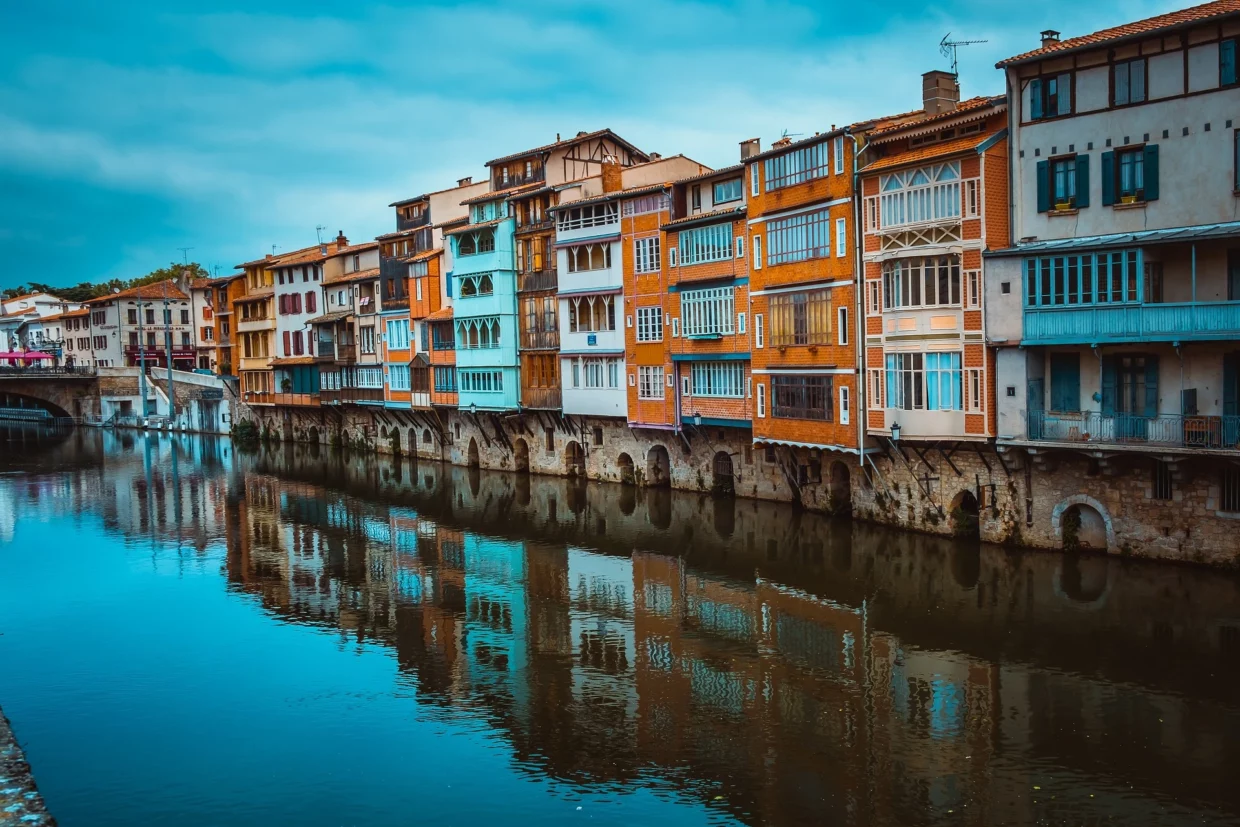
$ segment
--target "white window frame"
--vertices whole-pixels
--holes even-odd
[[[885,370],[882,368],[869,368],[868,371],[870,383],[870,407],[877,409],[881,409],[886,407],[885,400]]]
[[[672,337],[677,339],[680,335],[680,321],[678,318],[674,318],[671,320],[672,330]]]
[[[833,165],[834,173],[838,175],[844,173],[844,136],[840,135],[835,137],[833,144],[833,150],[834,154]]]
[[[984,370],[980,368],[964,368],[964,404],[965,412],[976,414],[983,412],[985,391],[984,378]]]
[[[761,381],[757,383],[756,413],[759,418],[766,418],[766,385]]]
[[[762,349],[764,346],[764,318],[762,313],[754,314],[754,340],[756,349]]]
[[[678,249],[674,247],[668,249],[668,259],[669,267],[675,268],[679,266]]]
[[[638,366],[638,400],[665,400],[665,369],[661,366]]]
[[[844,425],[850,424],[850,388],[846,385],[839,386],[839,413],[838,420],[839,424]]]
[[[736,236],[734,239],[734,257],[737,259],[743,259],[745,255],[745,251],[744,236]]]
[[[838,344],[846,347],[849,343],[848,316],[848,308],[844,306],[837,307],[837,318]]]
[[[882,283],[881,279],[872,279],[866,281],[867,293],[867,316],[880,316],[882,312]]]
[[[736,334],[746,334],[746,312],[741,312],[737,314],[737,319]]]
[[[735,333],[735,288],[729,285],[724,287],[704,288],[681,291],[681,316],[684,336],[713,336],[731,335]]]
[[[751,196],[756,197],[760,195],[760,187],[759,166],[761,165],[756,162],[751,164],[750,170]]]
[[[704,226],[680,231],[678,235],[678,249],[684,249],[688,245],[688,254],[680,257],[683,266],[688,266],[727,260],[733,257],[733,225],[729,222]]]
[[[978,270],[969,270],[965,272],[965,305],[966,309],[980,309],[981,303],[981,272]]]
[[[690,378],[687,374],[681,377],[682,381],[682,396],[687,397],[691,397],[692,395]]]
[[[651,237],[634,239],[634,272],[638,274],[656,273],[661,270],[660,237],[653,236]]]
[[[663,341],[663,329],[664,325],[662,307],[654,304],[654,306],[639,306],[636,310],[636,341],[642,343]]]
[[[754,235],[752,245],[752,257],[753,259],[752,266],[754,270],[758,270],[762,269],[762,237],[759,235]]]
[[[846,218],[840,217],[835,220],[835,253],[836,257],[843,258],[847,256],[847,241]]]
[[[692,395],[705,398],[742,399],[745,394],[745,363],[737,360],[705,360],[690,363],[689,376],[691,380]]]

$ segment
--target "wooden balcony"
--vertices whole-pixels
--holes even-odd
[[[545,268],[547,269],[529,271],[518,274],[518,283],[517,288],[518,292],[528,292],[546,290],[554,290],[558,287],[557,271],[553,268]]]
[[[552,409],[559,410],[562,406],[562,392],[560,388],[537,388],[523,387],[521,391],[522,401],[522,407],[533,409]]]
[[[271,403],[276,405],[298,407],[320,407],[320,395],[317,393],[275,393],[271,395]]]
[[[1080,307],[1025,308],[1023,343],[1028,344],[1080,344],[1163,341],[1202,341],[1240,338],[1240,302],[1189,303],[1164,303],[1099,305]]]
[[[520,330],[520,350],[558,350],[560,346],[559,330],[536,329]]]
[[[319,394],[321,405],[333,405],[363,403],[382,403],[384,399],[384,393],[382,388],[342,388],[331,390],[321,390]]]

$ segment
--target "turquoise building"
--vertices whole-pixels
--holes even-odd
[[[446,231],[454,263],[449,282],[453,302],[459,400],[460,409],[498,411],[518,408],[520,395],[517,318],[514,225],[503,192],[492,192],[464,202],[470,208],[469,223]]]

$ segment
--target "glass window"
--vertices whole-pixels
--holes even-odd
[[[681,291],[681,314],[683,322],[683,331],[685,336],[706,336],[729,335],[734,333],[735,306],[734,287],[723,287]]]
[[[1062,205],[1074,206],[1076,197],[1076,157],[1071,157],[1052,160],[1050,165],[1051,179],[1051,189],[1055,206]]]
[[[739,361],[692,362],[691,373],[692,396],[742,398],[744,394],[745,374],[744,363]]]
[[[833,376],[786,376],[772,375],[771,380],[771,416],[778,418],[808,419],[833,422]]]
[[[1117,106],[1133,103],[1143,102],[1146,98],[1145,88],[1146,84],[1146,62],[1143,57],[1116,64],[1113,68],[1113,104]]]
[[[637,318],[637,327],[636,338],[638,342],[652,342],[663,341],[663,320],[661,307],[638,307],[636,312]]]
[[[727,223],[681,231],[679,235],[680,265],[684,266],[728,259],[733,256],[732,237],[732,225]]]
[[[1130,197],[1136,200],[1142,200],[1144,193],[1144,148],[1117,151],[1118,194],[1122,197]]]
[[[765,191],[770,191],[827,176],[829,172],[829,158],[828,143],[824,140],[811,146],[800,148],[766,159],[764,163]]]
[[[829,290],[815,290],[771,295],[770,301],[770,345],[777,347],[796,345],[826,344],[831,340],[831,299]]]
[[[831,256],[830,221],[829,210],[823,209],[812,212],[767,222],[767,252],[766,263],[773,265]]]
[[[724,203],[739,200],[743,197],[742,181],[739,177],[725,181],[719,182],[714,185],[714,196],[713,200],[715,204]]]

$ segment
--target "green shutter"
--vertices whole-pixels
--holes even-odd
[[[1101,164],[1102,206],[1110,206],[1116,203],[1115,192],[1116,177],[1115,172],[1115,152],[1104,152],[1101,156]]]
[[[1234,39],[1222,41],[1219,46],[1220,64],[1220,85],[1225,86],[1237,83],[1236,58],[1236,43]]]
[[[1144,152],[1144,200],[1149,201],[1159,200],[1159,157],[1157,144],[1146,145]]]
[[[1155,417],[1158,413],[1159,385],[1159,361],[1157,356],[1146,356],[1145,361],[1146,396],[1144,416]]]
[[[1089,164],[1089,155],[1078,155],[1076,159],[1076,208],[1084,208],[1089,206],[1090,187]]]
[[[1057,93],[1058,115],[1064,115],[1071,114],[1073,110],[1072,105],[1072,79],[1073,77],[1071,73],[1063,73],[1057,76]]]
[[[1042,81],[1039,79],[1034,79],[1029,83],[1031,108],[1030,111],[1030,120],[1037,120],[1043,118],[1042,105]]]
[[[1233,352],[1224,355],[1223,362],[1223,415],[1228,416],[1235,416],[1240,415],[1240,403],[1237,398],[1240,394],[1240,357],[1240,352]]]
[[[1040,213],[1049,211],[1050,207],[1050,201],[1049,162],[1044,160],[1037,162],[1036,166],[1037,188],[1037,211]]]
[[[1104,356],[1101,361],[1101,402],[1102,414],[1106,416],[1114,416],[1116,407],[1117,365],[1115,356]]]

